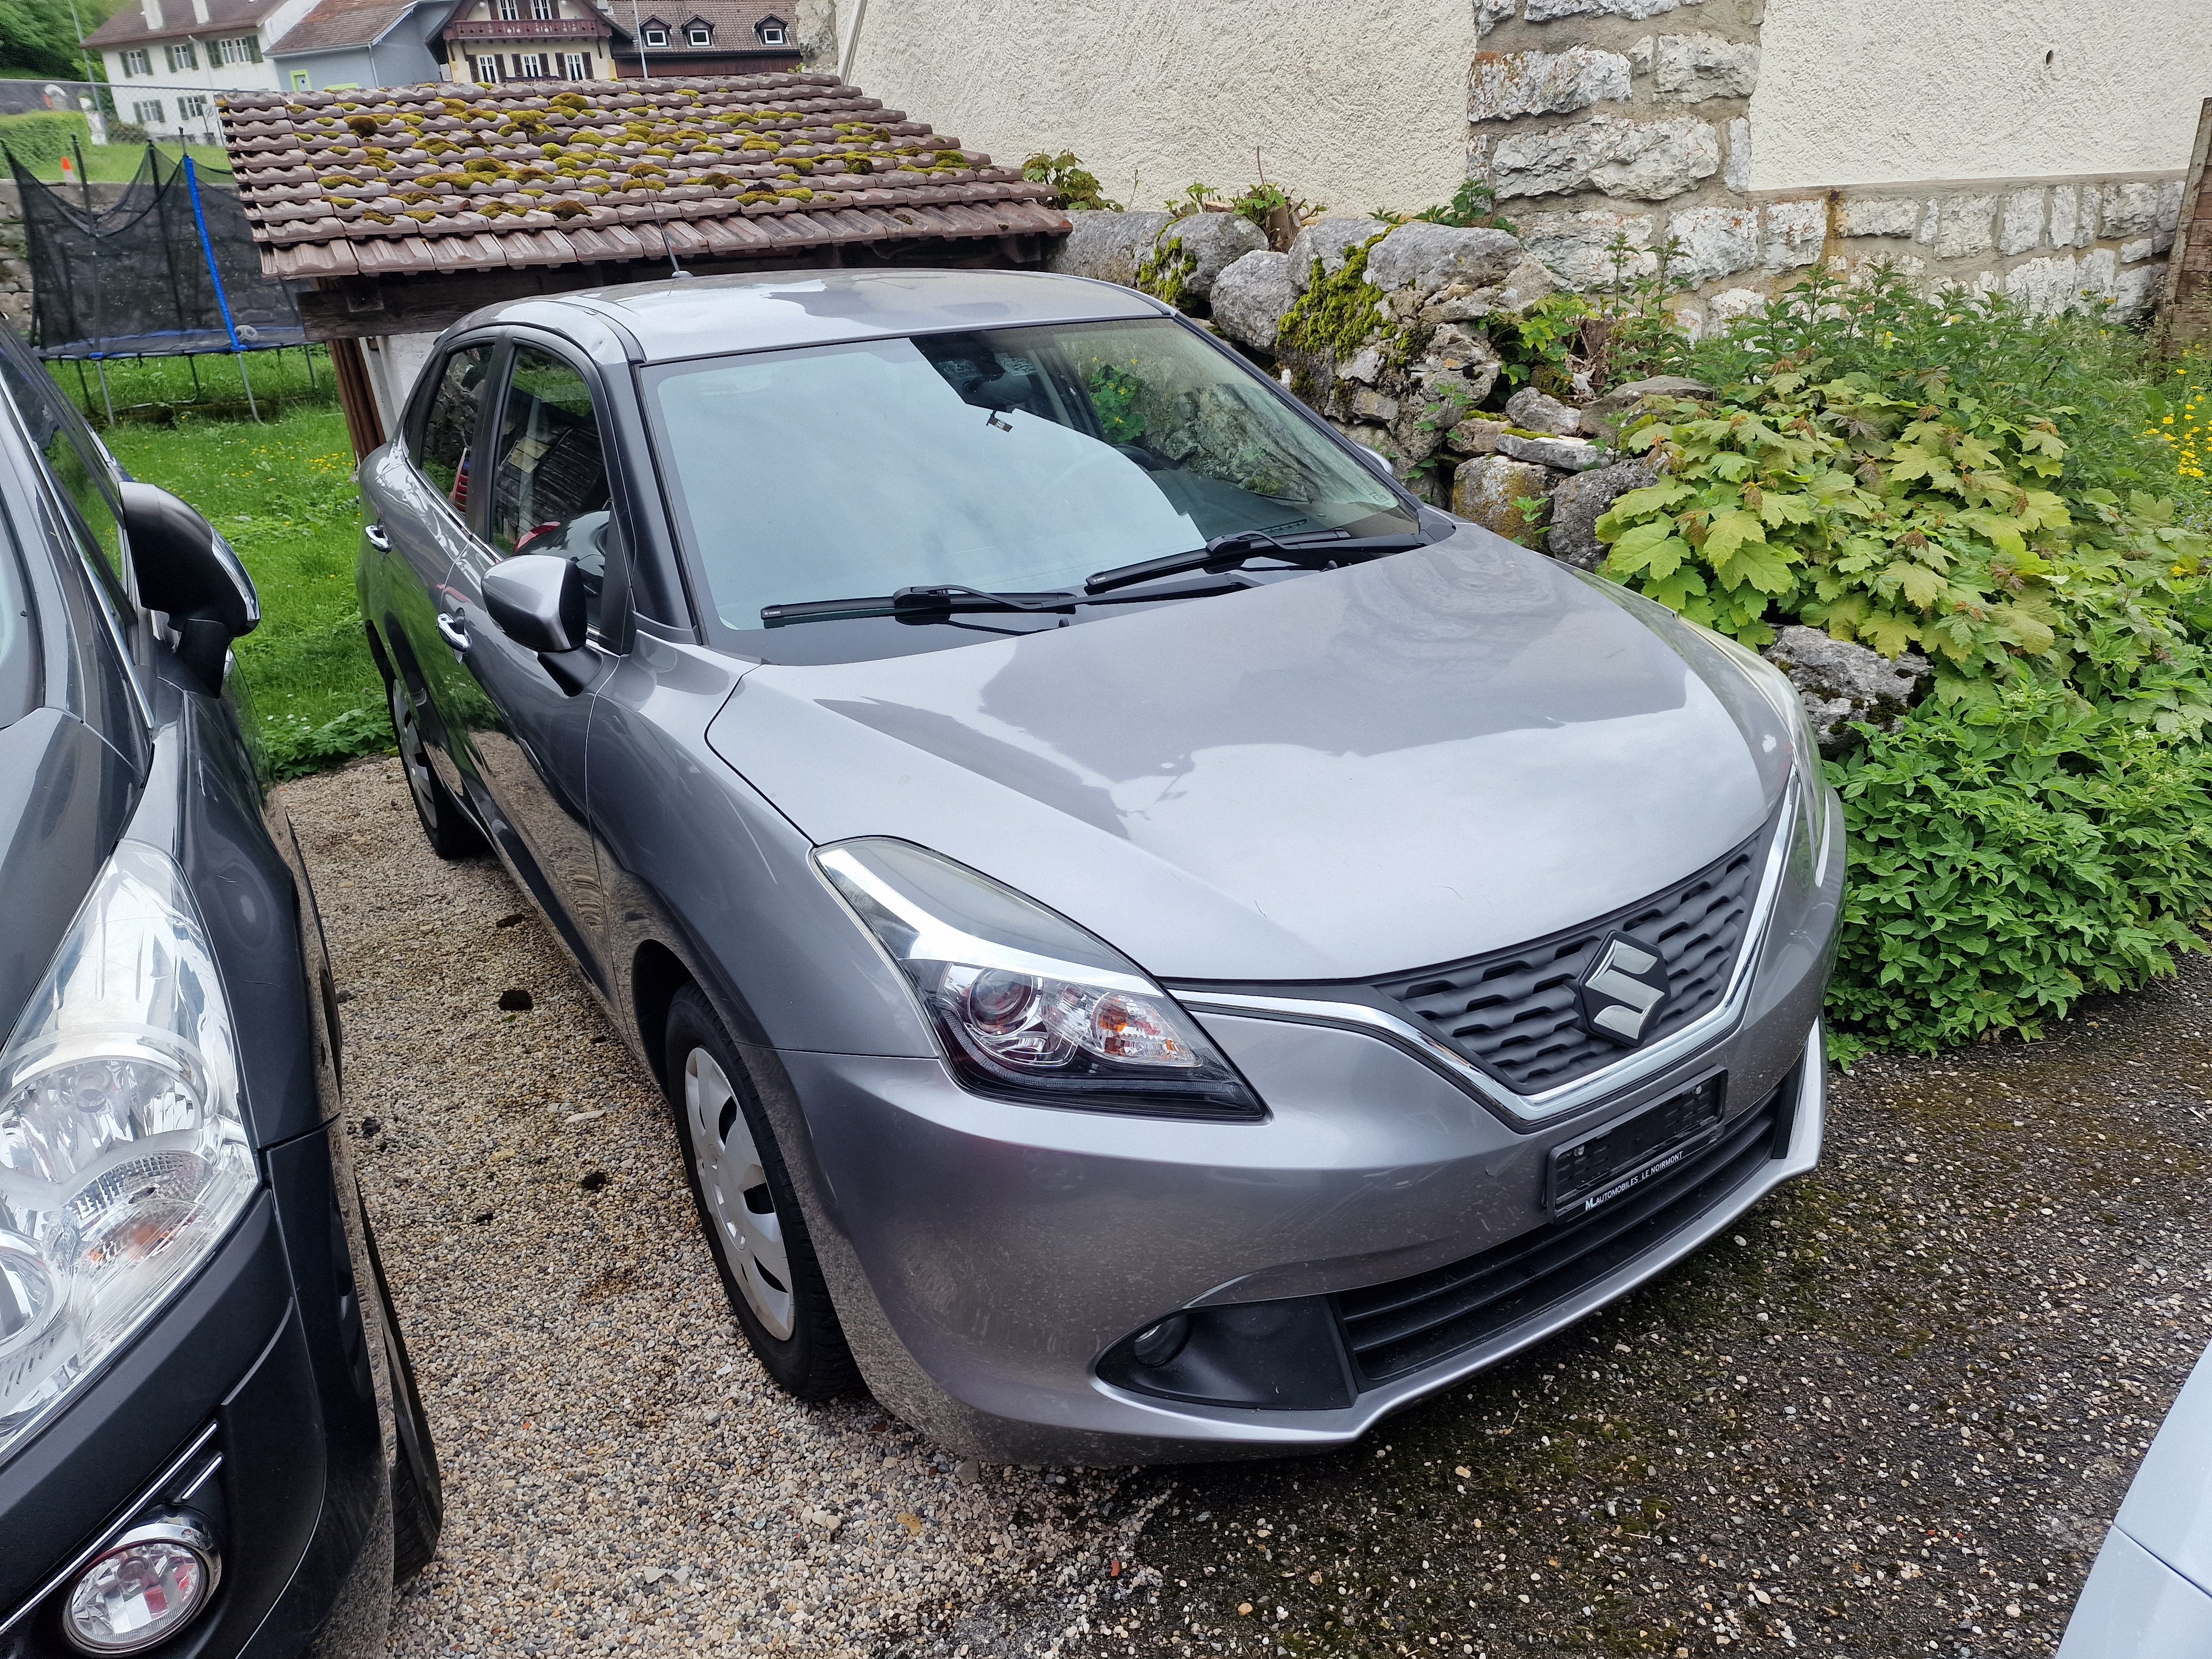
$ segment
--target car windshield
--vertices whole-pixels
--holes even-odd
[[[21,575],[13,550],[0,541],[0,726],[6,726],[29,711],[38,693],[36,645]]]
[[[941,334],[742,356],[670,366],[649,378],[662,453],[717,616],[728,629],[759,629],[763,606],[890,593],[901,587],[954,584],[994,591],[1064,591],[1106,568],[1197,549],[1218,536],[1251,532],[1280,538],[1333,531],[1361,537],[1416,534],[1416,516],[1390,489],[1290,406],[1258,374],[1165,319]]]

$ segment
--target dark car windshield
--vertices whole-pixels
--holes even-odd
[[[14,550],[0,539],[0,727],[12,723],[31,709],[38,693],[35,641],[26,589]]]
[[[1062,590],[1106,568],[1200,548],[1214,537],[1249,531],[1280,538],[1338,529],[1359,537],[1415,533],[1416,516],[1387,485],[1299,415],[1256,374],[1168,319],[940,334],[705,360],[657,370],[648,380],[664,456],[716,614],[728,629],[757,629],[763,605],[889,593],[902,586],[953,584],[997,591]]]

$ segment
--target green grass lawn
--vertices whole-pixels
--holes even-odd
[[[119,462],[137,477],[167,489],[192,504],[237,548],[258,589],[264,619],[236,647],[240,670],[250,690],[272,770],[279,776],[295,775],[390,746],[380,679],[367,648],[353,579],[361,522],[343,416],[328,401],[295,404],[264,424],[182,415],[169,424],[125,420],[103,434]],[[204,359],[202,374],[210,380],[230,366]],[[57,372],[74,393],[74,370],[62,364]]]
[[[145,155],[146,146],[140,144],[83,145],[83,156],[91,183],[126,182],[135,177]],[[164,156],[173,160],[181,153],[190,155],[198,167],[210,170],[215,178],[226,180],[230,177],[229,162],[222,147],[195,144],[180,146],[172,142],[159,146]],[[31,169],[38,178],[50,184],[64,180],[58,160]],[[74,173],[74,156],[70,182],[80,182]]]

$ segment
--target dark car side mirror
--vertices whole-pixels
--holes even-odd
[[[585,590],[583,574],[571,560],[551,554],[521,554],[498,563],[486,574],[482,586],[485,607],[494,623],[515,643],[538,654],[540,663],[564,691],[573,696],[588,688],[599,661],[586,645]]]
[[[141,603],[167,614],[179,637],[177,659],[210,696],[221,694],[225,659],[230,643],[257,628],[261,614],[254,586],[234,550],[196,510],[173,495],[152,485],[128,481],[120,485],[123,526],[127,535]]]

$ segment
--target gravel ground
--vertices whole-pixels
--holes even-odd
[[[1516,1655],[1827,1651],[1968,1656],[2048,1654],[2139,1456],[2212,1329],[2212,968],[2088,1010],[2045,1043],[1979,1048],[1936,1061],[1872,1061],[1833,1085],[1828,1158],[1718,1244],[1577,1329],[1383,1425],[1360,1447],[1322,1459],[1142,1473],[978,1468],[942,1454],[865,1401],[807,1407],[770,1389],[731,1324],[693,1215],[669,1118],[563,958],[495,865],[439,866],[424,849],[392,761],[287,786],[347,1002],[347,1107],[362,1135],[363,1179],[446,1462],[449,1510],[441,1558],[403,1599],[392,1647],[399,1654],[771,1650],[979,1659],[985,1654]]]

